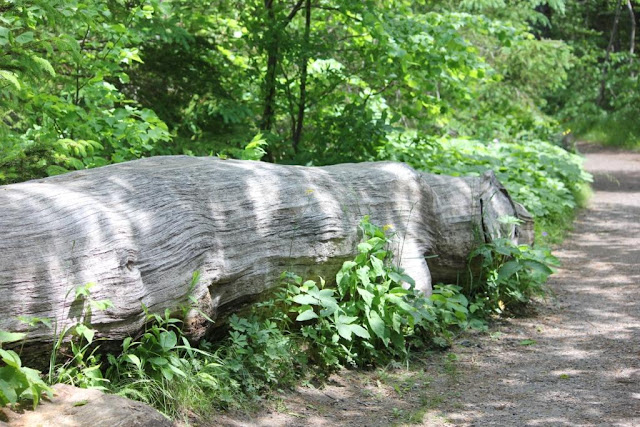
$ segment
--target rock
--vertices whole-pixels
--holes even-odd
[[[57,384],[53,387],[54,396],[51,400],[43,399],[36,410],[28,409],[16,412],[8,408],[0,408],[0,413],[5,415],[5,422],[0,421],[0,426],[23,427],[126,427],[170,427],[175,425],[155,409],[140,402],[133,401],[119,396],[106,394],[94,389],[83,389],[64,384]]]

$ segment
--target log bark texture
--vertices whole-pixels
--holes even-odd
[[[353,257],[360,238],[356,228],[364,215],[370,215],[373,223],[390,226],[395,233],[394,248],[397,258],[422,291],[430,292],[432,280],[448,281],[466,266],[466,258],[474,245],[500,235],[519,239],[517,227],[498,223],[498,217],[504,214],[523,216],[491,173],[475,178],[438,177],[421,173],[403,164],[390,162],[346,164],[324,167],[281,166],[267,163],[177,156],[144,159],[33,181],[0,187],[0,329],[25,333],[28,328],[17,316],[34,316],[53,319],[60,329],[86,315],[86,301],[74,301],[74,288],[92,282],[91,298],[95,300],[111,299],[115,307],[92,313],[91,323],[103,338],[118,340],[139,333],[144,325],[143,303],[152,312],[161,312],[187,302],[189,294],[195,296],[202,311],[213,318],[277,286],[281,272],[287,269],[308,277],[321,275],[330,281],[344,261]],[[193,309],[186,320],[187,332],[196,339],[205,332],[204,321]],[[41,327],[29,331],[28,343],[49,343],[54,339],[51,330]],[[190,290],[189,285],[193,272],[200,271],[199,282]],[[437,255],[428,266],[424,258]]]
[[[434,282],[453,283],[465,282],[469,278],[480,273],[478,263],[469,263],[469,254],[482,243],[488,243],[497,238],[508,238],[516,243],[533,244],[534,238],[534,219],[522,205],[514,201],[491,170],[478,177],[457,177],[421,173],[422,178],[435,192],[437,206],[436,210],[437,222],[432,251],[436,256],[427,259],[429,270]],[[505,220],[507,216],[519,219],[522,223],[518,226]]]

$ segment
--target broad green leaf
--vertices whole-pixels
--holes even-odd
[[[333,289],[323,289],[319,291],[318,294],[321,298],[332,297],[334,297],[333,296],[335,292]]]
[[[370,252],[373,248],[373,246],[368,243],[364,242],[358,244],[358,251],[361,253],[366,253]]]
[[[9,35],[10,31],[8,28],[1,26],[0,27],[0,45],[5,45],[9,43]]]
[[[348,270],[356,266],[357,265],[355,262],[351,261],[345,261],[343,264],[341,269],[344,270]]]
[[[317,288],[316,282],[312,280],[306,280],[301,286],[307,289],[313,289]]]
[[[173,364],[169,364],[167,367],[176,374],[181,377],[186,378],[187,376],[185,372],[177,366],[176,366]]]
[[[406,302],[405,299],[390,294],[386,296],[386,299],[403,310],[407,313],[413,313],[415,310],[415,308]]]
[[[21,361],[19,356],[15,351],[9,350],[0,349],[0,357],[5,364],[12,367],[17,368],[21,368]]]
[[[410,276],[392,271],[388,273],[389,278],[390,278],[395,282],[401,284],[399,283],[405,282],[412,286],[415,286],[415,282]]]
[[[125,360],[130,361],[128,362],[132,363],[137,366],[137,368],[141,369],[141,362],[137,355],[131,354],[129,354],[125,356]]]
[[[13,404],[17,402],[18,397],[15,388],[11,384],[7,382],[0,378],[0,405],[4,406],[8,403]]]
[[[369,324],[371,328],[375,335],[382,339],[388,339],[388,331],[383,320],[380,316],[376,311],[370,310],[367,316]]]
[[[92,343],[96,330],[92,329],[88,327],[85,324],[81,323],[77,325],[76,324],[75,331],[78,336],[84,337],[87,341],[88,343]]]
[[[174,376],[174,373],[172,369],[168,366],[164,366],[160,367],[160,370],[165,379],[169,381],[173,380]]]
[[[350,324],[358,320],[358,317],[353,316],[339,315],[336,322],[346,324]]]
[[[370,259],[371,265],[372,263],[374,274],[375,272],[376,277],[379,277],[384,275],[384,266],[383,261],[382,261],[374,256],[371,256]]]
[[[75,298],[76,300],[82,297],[87,298],[89,298],[91,291],[90,291],[95,285],[95,283],[91,282],[87,283],[87,284],[79,286],[75,288]]]
[[[296,317],[296,321],[306,321],[311,319],[318,318],[318,316],[314,311],[310,309],[305,311],[301,313]]]
[[[28,31],[21,34],[15,38],[15,41],[20,44],[24,44],[30,42],[34,40],[34,34],[32,31]]]
[[[369,333],[365,328],[360,325],[354,324],[352,324],[348,326],[350,326],[353,333],[357,336],[365,339],[369,339],[371,338]]]
[[[148,361],[152,364],[156,366],[164,366],[169,364],[169,362],[166,358],[162,357],[152,357],[154,358],[149,358]]]
[[[298,295],[293,296],[292,301],[297,303],[301,305],[319,305],[319,300],[316,298],[310,295],[306,294],[298,294]]]
[[[410,294],[410,291],[401,287],[396,287],[394,288],[389,290],[389,293],[400,297]]]
[[[546,265],[540,262],[532,260],[525,260],[524,262],[523,260],[523,265],[540,274],[545,275],[549,275],[553,273],[553,270],[552,270]]]
[[[340,323],[337,323],[336,326],[338,334],[345,339],[349,341],[351,341],[352,334],[352,330],[349,325]]]
[[[367,307],[371,307],[371,305],[375,296],[370,292],[365,289],[358,287],[357,290],[358,294],[362,297]]]
[[[499,280],[508,280],[514,274],[522,269],[522,265],[517,261],[513,260],[505,263],[499,268],[498,273]]]
[[[15,88],[15,89],[19,90],[21,89],[21,85],[16,75],[12,72],[10,72],[6,70],[0,70],[0,77],[4,78],[4,79],[9,81]]]
[[[370,284],[369,273],[370,269],[369,267],[365,265],[357,269],[356,273],[359,280],[366,289]]]
[[[0,346],[4,343],[10,343],[14,342],[19,341],[26,337],[26,333],[14,333],[0,330]]]
[[[403,322],[402,316],[401,316],[396,312],[394,312],[392,316],[392,329],[397,332],[400,333]]]
[[[177,342],[177,337],[174,331],[165,331],[160,334],[159,339],[159,343],[162,348],[166,351],[172,349],[176,346]]]

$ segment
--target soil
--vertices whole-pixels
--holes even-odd
[[[213,422],[217,425],[240,426],[386,426],[390,425],[461,426],[640,426],[640,229],[640,154],[582,145],[581,149],[586,155],[586,167],[594,176],[594,195],[588,207],[579,214],[573,232],[555,252],[563,264],[550,281],[553,296],[534,305],[534,312],[525,317],[504,319],[492,324],[488,332],[465,332],[448,351],[425,355],[408,367],[390,366],[373,371],[342,371],[321,388],[302,386],[264,402],[263,409],[254,415],[225,416]]]

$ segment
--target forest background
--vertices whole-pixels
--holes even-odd
[[[640,141],[640,94],[635,49],[637,12],[630,0],[547,1],[541,0],[387,1],[305,0],[223,1],[148,1],[0,0],[0,103],[0,183],[8,183],[153,155],[176,154],[259,157],[258,145],[265,143],[267,161],[314,165],[387,159],[403,160],[418,166],[448,167],[446,159],[430,160],[448,151],[483,151],[501,143],[537,147],[539,141],[557,142],[563,133],[590,134],[615,143],[633,145]]]
[[[574,150],[576,137],[633,148],[640,147],[640,62],[636,54],[638,0],[417,0],[220,0],[215,2],[200,0],[0,0],[0,185],[156,155],[181,154],[311,165],[384,160],[403,161],[423,171],[460,176],[493,170],[512,195],[536,217],[537,243],[557,242],[570,224],[575,210],[585,199],[590,179]],[[121,356],[110,356],[105,380],[99,358],[88,351],[93,335],[82,323],[60,334],[59,347],[68,332],[88,345],[75,347],[73,360],[56,363],[57,346],[53,349],[48,381],[91,386],[110,384],[110,390],[154,404],[167,414],[179,415],[194,402],[176,404],[172,399],[220,394],[221,407],[238,401],[239,390],[250,395],[285,380],[299,363],[292,348],[301,347],[266,320],[231,319],[231,342],[219,353],[205,355],[206,363],[194,356],[191,347],[178,346],[176,320],[150,314],[157,324],[138,341],[126,343]],[[486,249],[487,283],[500,292],[460,294],[458,285],[437,286],[431,300],[417,299],[434,314],[425,327],[430,335],[450,337],[451,326],[469,326],[473,307],[486,306],[488,315],[501,313],[508,298],[525,303],[548,275],[548,252],[495,245]],[[29,378],[3,349],[3,368],[22,381],[14,388],[36,400],[43,386],[36,373]],[[315,363],[334,367],[348,363],[353,354],[336,339],[332,354],[321,353]],[[335,325],[327,323],[300,333],[312,348],[321,332],[333,331]],[[297,293],[315,291],[315,284],[296,279]],[[378,348],[365,339],[360,353],[378,356]],[[19,394],[2,389],[0,403],[15,402]],[[191,371],[199,381],[166,382]],[[76,298],[89,298],[88,284],[75,290]],[[166,338],[162,357],[147,358]],[[203,413],[211,408],[211,398],[200,401]],[[384,232],[373,228],[371,233],[383,244]],[[297,297],[286,296],[279,301],[292,305]],[[369,319],[361,324],[376,332]],[[394,276],[392,268],[380,277]]]

